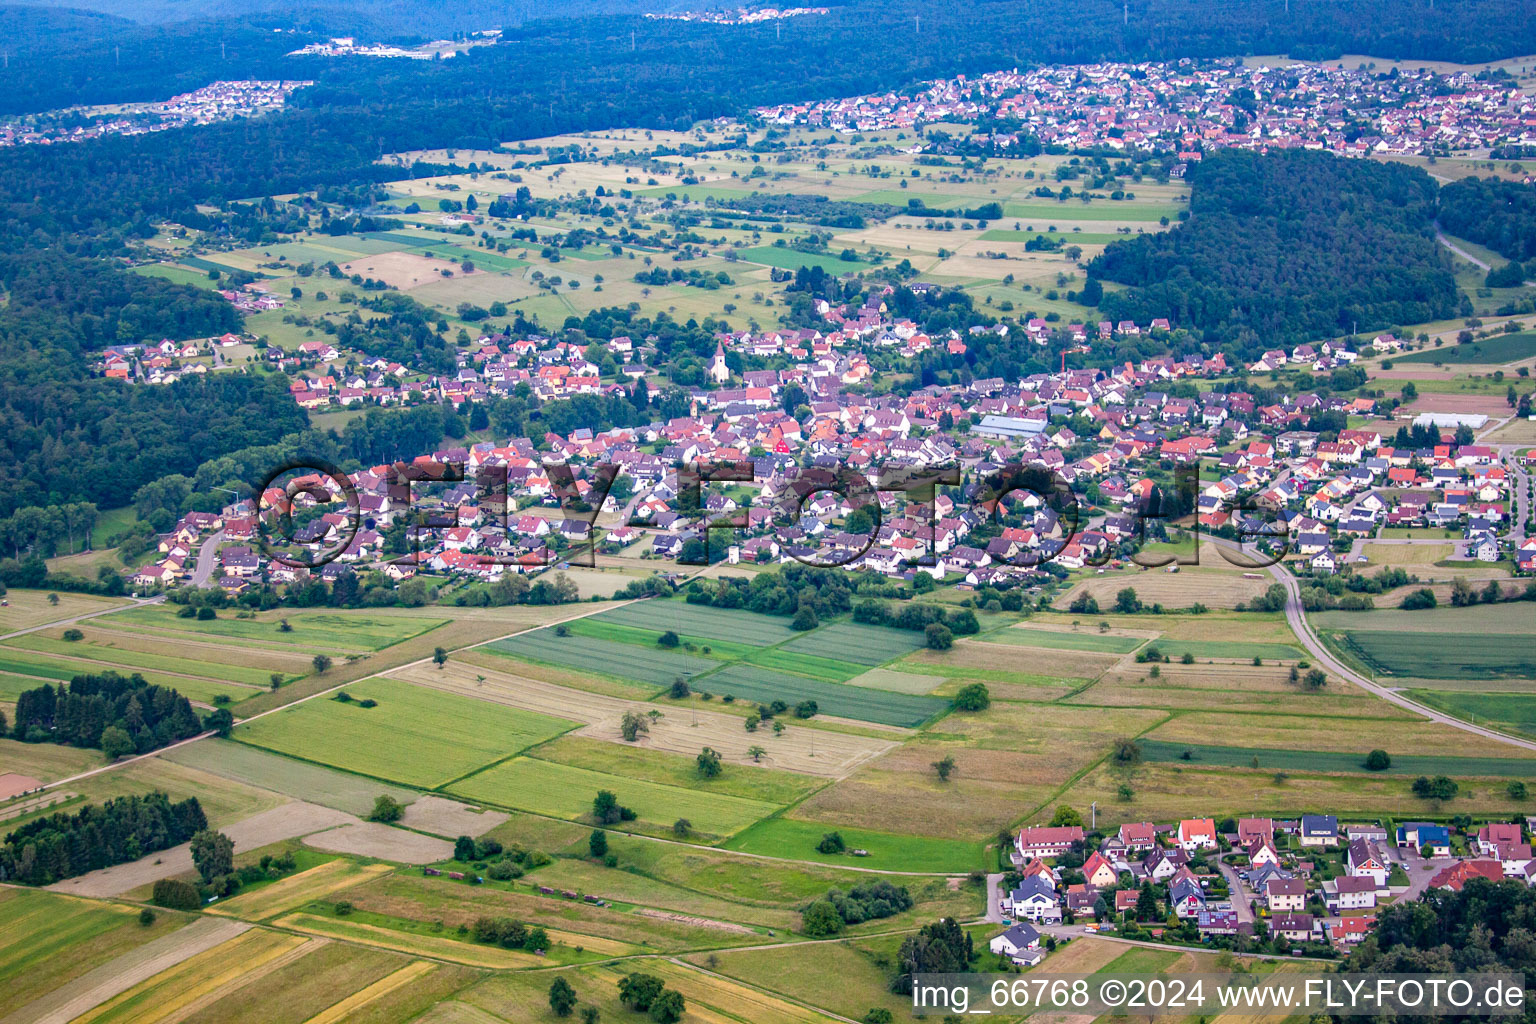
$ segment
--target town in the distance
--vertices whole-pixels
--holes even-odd
[[[547,10],[430,9],[362,0],[308,13],[100,1],[101,13],[18,7],[0,75],[0,997],[0,1024],[557,1024],[885,1024],[920,1019],[922,980],[1140,977],[1525,976],[1536,978],[1536,54],[1536,25],[1509,0],[1444,0],[1411,15],[1385,0],[1302,2],[952,6],[926,0],[805,7],[555,3]],[[1213,1024],[1320,1024],[1349,1014],[1212,1010]]]

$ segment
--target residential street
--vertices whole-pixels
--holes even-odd
[[[193,573],[189,585],[193,587],[201,587],[206,586],[211,578],[216,563],[218,546],[225,538],[222,530],[211,535],[203,541],[199,549]]]

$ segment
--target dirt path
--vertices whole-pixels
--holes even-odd
[[[249,930],[253,925],[238,921],[201,918],[186,927],[122,955],[0,1019],[0,1024],[65,1024],[138,984],[198,954],[211,949]]]

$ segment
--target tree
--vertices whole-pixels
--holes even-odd
[[[1528,794],[1527,785],[1524,781],[1518,780],[1514,780],[1509,783],[1506,788],[1506,794],[1510,799],[1518,801],[1524,801]]]
[[[593,817],[600,824],[612,824],[622,819],[622,809],[619,804],[616,796],[612,791],[600,790],[594,799],[593,806]]]
[[[676,700],[686,699],[691,693],[691,689],[687,680],[683,677],[679,676],[674,679],[669,689],[669,698]]]
[[[833,903],[826,899],[818,899],[807,906],[802,913],[802,933],[814,937],[830,936],[842,932],[845,923]]]
[[[891,1011],[883,1007],[876,1007],[869,1010],[861,1020],[861,1024],[893,1024],[894,1018]]]
[[[274,692],[278,690],[281,686],[284,678],[282,673],[274,672],[269,675],[269,681],[270,689]]]
[[[114,761],[121,757],[135,752],[135,745],[126,731],[116,726],[108,726],[102,732],[99,746],[109,761]]]
[[[144,927],[150,927],[155,923],[157,916],[152,909],[145,907],[140,912],[138,918],[140,925]]]
[[[817,628],[819,621],[814,609],[807,605],[803,605],[798,610],[792,621],[791,628],[800,631],[807,631]]]
[[[691,833],[692,827],[691,821],[686,818],[679,818],[673,823],[672,830],[674,834],[682,837],[686,837]]]
[[[234,722],[232,714],[227,708],[217,708],[202,719],[204,728],[213,731],[216,735],[226,738],[230,736]]]
[[[1149,921],[1157,919],[1158,905],[1150,883],[1144,881],[1140,888],[1135,908],[1135,918],[1140,921]]]
[[[1126,587],[1118,591],[1114,607],[1116,612],[1123,614],[1137,614],[1143,607],[1134,588]]]
[[[202,907],[202,899],[196,887],[190,883],[179,879],[159,879],[154,884],[152,891],[152,900],[158,905],[172,909],[194,911]]]
[[[760,763],[763,756],[767,753],[766,749],[758,745],[752,745],[747,752],[748,756],[752,758],[754,762]],[[0,732],[3,732],[3,728],[0,728]]]
[[[1050,822],[1050,827],[1075,826],[1083,826],[1083,820],[1079,812],[1067,804],[1058,805]]]
[[[1119,765],[1132,766],[1140,763],[1144,754],[1139,743],[1133,737],[1120,737],[1115,740],[1112,749],[1111,756]]]
[[[439,646],[434,649],[432,659],[439,669],[443,669],[448,660],[448,653],[445,648]]]
[[[846,845],[845,841],[839,832],[834,831],[823,835],[817,846],[817,851],[824,854],[840,854],[846,851]]]
[[[987,709],[990,705],[990,693],[986,685],[982,683],[972,683],[964,686],[956,692],[953,702],[955,708],[964,711],[979,711]]]
[[[721,774],[722,766],[720,755],[710,747],[706,747],[701,750],[696,759],[697,769],[700,776],[707,779],[715,778]]]
[[[744,727],[747,732],[755,732],[759,726],[761,721],[760,715],[754,712],[748,715],[744,721]]]
[[[454,856],[455,860],[466,863],[476,860],[478,855],[478,849],[473,837],[462,835],[455,839]]]
[[[1384,771],[1391,766],[1391,757],[1386,751],[1379,749],[1373,749],[1367,756],[1364,763],[1366,769],[1372,771]]]
[[[775,736],[779,736],[785,731],[786,727],[782,721],[774,720],[772,730]]]
[[[583,1024],[599,1024],[600,1018],[600,1011],[598,1007],[590,1005],[582,1007],[581,1016]]]
[[[650,1004],[649,1015],[656,1024],[675,1024],[683,1018],[686,1008],[685,997],[679,992],[672,989],[664,989]]]
[[[368,816],[371,821],[390,823],[400,820],[403,814],[404,806],[394,798],[386,793],[377,796],[372,810]]]
[[[620,1000],[636,1011],[646,1011],[664,989],[664,982],[659,977],[642,973],[635,973],[626,976],[618,982]]]
[[[657,642],[659,646],[666,648],[677,648],[680,644],[680,639],[675,631],[669,630],[665,630],[658,638]]]
[[[234,842],[225,834],[205,828],[191,837],[191,854],[194,865],[205,882],[211,882],[233,872]]]
[[[564,977],[557,977],[550,986],[548,995],[550,1007],[557,1017],[564,1017],[570,1015],[578,1000],[577,993]]]
[[[626,710],[622,716],[620,733],[623,739],[629,742],[636,742],[640,735],[649,732],[649,725],[645,715],[633,710]]]
[[[947,755],[939,761],[933,762],[931,766],[933,767],[941,781],[947,782],[957,766],[955,760],[951,755]]]
[[[925,628],[925,641],[928,648],[934,650],[948,650],[953,647],[954,639],[952,631],[942,623],[930,623]]]
[[[57,606],[60,601],[59,594],[50,592],[47,596],[47,600],[51,606]]]
[[[596,859],[602,859],[608,852],[609,846],[606,832],[600,829],[594,829],[589,836],[589,854]]]
[[[1306,675],[1303,680],[1303,684],[1306,689],[1314,691],[1321,689],[1327,684],[1327,674],[1320,669],[1312,669]]]
[[[1448,777],[1442,775],[1432,778],[1420,776],[1413,783],[1411,789],[1414,795],[1421,798],[1439,801],[1454,799],[1459,791],[1459,784]]]
[[[316,654],[312,660],[312,666],[317,674],[323,674],[328,671],[332,664],[332,660],[328,655],[322,654]]]

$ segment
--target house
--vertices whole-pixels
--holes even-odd
[[[1501,846],[1519,844],[1523,842],[1521,825],[1508,823],[1490,823],[1479,828],[1475,834],[1474,841],[1475,848],[1478,853],[1491,856],[1495,855]]]
[[[1180,848],[1188,852],[1192,852],[1205,849],[1217,848],[1216,831],[1213,819],[1183,819],[1178,826],[1177,841]]]
[[[1315,937],[1315,923],[1312,915],[1304,913],[1277,914],[1271,921],[1271,933],[1294,942],[1304,942],[1313,941]]]
[[[1280,860],[1277,850],[1271,841],[1262,838],[1254,841],[1247,849],[1247,854],[1250,866],[1255,868],[1267,865],[1278,865]]]
[[[1468,860],[1455,863],[1443,869],[1431,878],[1428,884],[1430,888],[1444,888],[1459,892],[1467,882],[1475,878],[1482,878],[1493,882],[1502,881],[1504,874],[1501,862],[1494,860]]]
[[[1082,843],[1085,833],[1081,826],[1029,827],[1021,829],[1016,842],[1016,849],[1020,856],[1026,859],[1035,857],[1058,856],[1069,851],[1075,843]]]
[[[1274,834],[1274,825],[1272,819],[1266,818],[1243,818],[1238,821],[1237,841],[1239,846],[1248,847],[1256,840],[1261,839],[1272,842]]]
[[[1169,899],[1171,908],[1177,916],[1184,919],[1195,918],[1205,909],[1205,894],[1199,881],[1187,867],[1181,867],[1169,883]]]
[[[1347,945],[1351,946],[1363,940],[1367,935],[1371,919],[1364,917],[1342,917],[1339,922],[1328,926],[1329,937],[1332,944],[1336,946]]]
[[[1339,837],[1338,821],[1335,815],[1302,815],[1297,841],[1304,847],[1334,846],[1337,842]]]
[[[1307,892],[1307,884],[1303,879],[1293,878],[1270,878],[1266,884],[1265,889],[1266,904],[1271,913],[1280,913],[1301,911],[1306,906]]]
[[[1061,921],[1062,913],[1058,897],[1052,886],[1038,877],[1024,879],[1008,896],[1006,910],[1011,916],[1036,922],[1055,923]]]
[[[1397,826],[1396,840],[1398,847],[1412,847],[1418,849],[1421,855],[1426,857],[1449,856],[1450,852],[1449,830],[1446,826],[1417,822]]]
[[[1118,875],[1112,864],[1100,852],[1093,852],[1081,868],[1087,883],[1097,888],[1108,888],[1114,885],[1117,880]]]
[[[1044,958],[1044,951],[1041,947],[1039,932],[1029,924],[1017,923],[989,941],[989,948],[993,953],[1007,958],[1021,966],[1034,966]]]
[[[1374,877],[1362,875],[1343,875],[1323,882],[1324,899],[1332,913],[1337,913],[1342,910],[1365,909],[1375,908],[1377,900],[1377,885]]]
[[[1118,836],[1127,852],[1143,853],[1156,847],[1157,843],[1155,826],[1151,823],[1124,823],[1119,828]]]
[[[1133,867],[1133,873],[1140,879],[1146,879],[1156,882],[1171,878],[1190,859],[1183,850],[1156,849],[1139,864]]]
[[[1240,925],[1237,912],[1233,910],[1205,910],[1198,913],[1197,925],[1199,932],[1203,935],[1225,935],[1229,936],[1238,934]]]
[[[1368,841],[1361,837],[1350,841],[1346,857],[1346,870],[1350,876],[1370,877],[1378,889],[1386,889],[1389,869],[1384,859],[1377,854]]]

